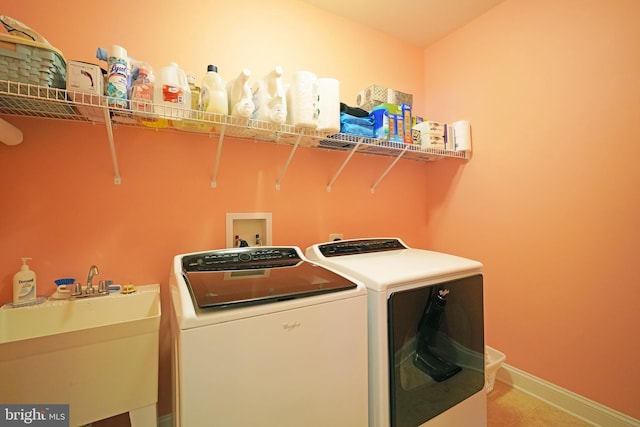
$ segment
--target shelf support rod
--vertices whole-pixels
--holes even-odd
[[[281,183],[284,177],[284,175],[298,147],[302,137],[302,134],[299,134],[293,147],[285,164],[277,181],[276,186],[276,190],[280,190]]]
[[[355,153],[358,148],[361,144],[364,138],[360,137],[355,145],[350,152],[346,159],[345,159],[340,167],[330,182],[327,187],[327,192],[330,192],[333,185],[347,164]]]
[[[388,173],[395,165],[406,152],[408,148],[408,146],[402,150],[402,151],[387,168],[374,184],[372,185],[371,190],[370,190],[372,194],[374,193],[377,186]]]
[[[112,160],[114,171],[114,184],[121,184],[121,177],[119,169],[117,157],[115,149],[114,139],[112,125],[111,121],[109,108],[105,107],[103,110],[105,118],[105,122],[107,131],[110,148]]]
[[[226,124],[223,124],[221,130],[219,137],[214,168],[211,184],[212,189],[217,187],[217,176],[219,168],[221,153],[226,128]]]

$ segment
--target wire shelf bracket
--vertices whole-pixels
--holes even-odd
[[[334,176],[329,183],[327,187],[327,192],[330,192],[334,183],[342,172],[345,167],[362,143],[364,139],[363,137],[360,137],[357,142],[351,150]]]
[[[298,147],[302,137],[302,134],[299,134],[296,139],[296,141],[291,151],[283,168],[276,183],[276,190],[280,190],[281,186],[281,183],[284,177],[286,171]]]
[[[217,176],[219,168],[221,154],[225,131],[226,129],[226,125],[222,125],[219,137],[218,142],[215,161],[213,174],[211,184],[212,189],[217,187]]]
[[[375,189],[378,185],[388,173],[396,164],[405,153],[407,152],[408,146],[393,160],[393,161],[387,168],[374,184],[372,186],[370,190],[372,194],[375,193]]]

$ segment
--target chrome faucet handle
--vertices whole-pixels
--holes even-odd
[[[113,282],[110,280],[100,280],[98,289],[98,293],[103,294],[109,293],[109,285]]]
[[[71,294],[71,296],[78,296],[82,295],[82,287],[80,282],[75,282],[74,284],[74,288]]]

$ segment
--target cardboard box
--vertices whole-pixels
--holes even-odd
[[[403,139],[405,144],[413,144],[412,137],[412,109],[411,105],[407,104],[401,104],[401,107],[403,119],[403,124],[404,128],[403,133]]]
[[[104,95],[104,80],[102,72],[98,65],[77,61],[71,60],[67,62],[67,80],[66,87],[68,91],[81,92],[98,95]]]
[[[443,123],[432,121],[425,121],[415,124],[414,128],[419,130],[423,133],[428,133],[440,136],[445,136],[445,124]]]
[[[91,121],[105,122],[104,109],[96,106],[102,105],[103,101],[104,87],[104,80],[102,71],[98,65],[77,61],[71,60],[67,62],[67,75],[66,87],[69,96],[74,103],[77,111]]]
[[[357,96],[356,103],[357,106],[366,110],[371,111],[376,106],[384,103],[412,105],[413,98],[412,94],[409,94],[378,85],[372,85],[361,91]]]
[[[444,136],[437,135],[429,133],[422,132],[418,129],[413,128],[412,131],[412,137],[414,144],[418,144],[424,149],[432,149],[445,150],[445,140]]]

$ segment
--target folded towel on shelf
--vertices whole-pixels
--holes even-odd
[[[371,117],[358,117],[345,113],[340,113],[340,127],[341,133],[349,134],[367,137],[374,137],[374,126],[375,120]]]

